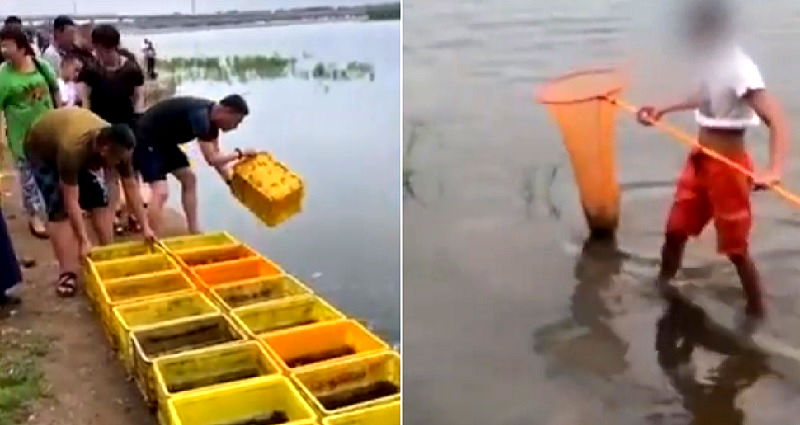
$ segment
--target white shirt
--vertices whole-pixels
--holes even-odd
[[[760,125],[761,121],[758,116],[747,103],[743,96],[752,90],[765,89],[765,84],[759,69],[752,59],[739,47],[720,48],[716,53],[710,54],[704,62],[700,80],[703,98],[701,105],[695,112],[696,120],[700,126],[710,128],[741,129]]]
[[[76,84],[73,82],[66,82],[60,78],[58,80],[59,87],[59,91],[62,101],[67,106],[75,106],[78,100],[78,92]]]
[[[58,52],[57,48],[56,48],[54,43],[51,43],[43,53],[42,58],[46,60],[53,68],[54,72],[58,73],[59,69],[61,60],[61,56]]]

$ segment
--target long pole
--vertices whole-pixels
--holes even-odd
[[[191,0],[191,12],[193,15],[196,14],[196,0]]]
[[[713,150],[700,145],[696,138],[673,126],[662,121],[656,121],[651,123],[654,127],[671,135],[679,141],[685,144],[699,149],[705,154],[726,164],[741,173],[751,178],[756,178],[755,174],[751,171],[721,154]],[[789,202],[794,204],[800,207],[800,196],[788,190],[779,184],[769,186],[769,188]],[[616,98],[604,97],[603,99],[619,107],[624,110],[633,114],[638,114],[638,108],[622,100]]]

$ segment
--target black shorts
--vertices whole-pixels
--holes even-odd
[[[186,168],[190,166],[189,159],[179,145],[175,144],[167,144],[156,148],[146,143],[138,143],[134,153],[134,167],[141,175],[144,182],[149,183],[166,180],[166,175],[182,168]]]
[[[65,220],[69,217],[65,208],[58,170],[53,167],[31,163],[31,168],[36,182],[44,201],[49,221],[56,222]],[[78,177],[79,203],[82,209],[87,211],[107,207],[109,202],[107,189],[104,181],[99,175],[87,170],[81,170]]]

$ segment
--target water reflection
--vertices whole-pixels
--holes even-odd
[[[345,64],[320,62],[315,62],[305,53],[301,59],[290,57],[283,57],[276,54],[271,56],[261,55],[214,57],[174,57],[160,61],[158,66],[160,74],[166,74],[175,79],[178,84],[185,81],[194,81],[201,80],[226,82],[230,84],[234,82],[245,83],[255,80],[286,78],[294,78],[306,80],[344,81],[359,80],[375,81],[375,70],[372,64],[363,62],[351,61]]]
[[[711,425],[716,424],[735,425],[744,423],[744,413],[736,404],[736,397],[763,376],[770,373],[764,357],[753,351],[742,348],[734,338],[715,330],[709,324],[708,319],[703,310],[678,299],[674,299],[669,302],[664,314],[657,324],[656,346],[658,362],[674,388],[681,394],[683,407],[693,416],[694,423]],[[701,377],[704,382],[695,375],[693,355],[698,347],[727,357],[713,370],[711,376]]]
[[[571,317],[561,322],[541,328],[534,335],[534,350],[540,353],[547,351],[569,366],[591,372],[603,376],[609,376],[624,372],[627,367],[625,357],[627,350],[627,343],[620,338],[609,325],[609,321],[614,315],[604,294],[614,283],[614,277],[620,273],[625,256],[621,254],[613,241],[588,240],[584,245],[580,256],[574,269],[574,275],[578,281],[570,303]]]

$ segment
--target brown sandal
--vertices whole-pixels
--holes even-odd
[[[56,291],[59,296],[64,298],[73,297],[77,291],[77,274],[70,272],[65,272],[60,275],[57,284]]]

